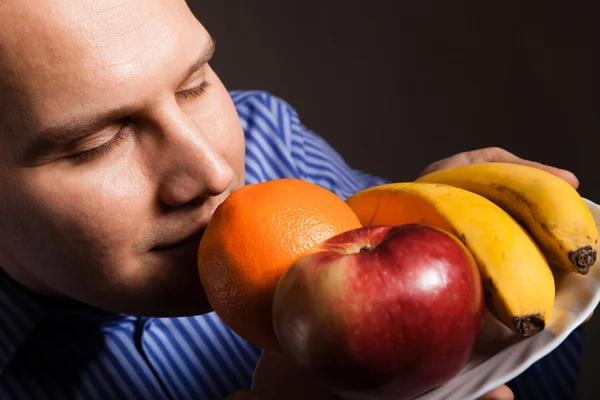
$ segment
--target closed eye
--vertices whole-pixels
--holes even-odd
[[[187,99],[200,96],[205,93],[210,85],[208,81],[203,81],[201,84],[195,87],[181,91],[176,93],[176,97],[182,99]]]
[[[94,148],[69,155],[67,158],[73,160],[77,163],[83,163],[92,159],[100,157],[110,152],[119,146],[119,145],[127,136],[130,132],[126,124],[125,126],[121,127],[117,133],[109,140],[103,144]]]

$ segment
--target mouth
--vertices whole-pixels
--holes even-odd
[[[151,248],[150,251],[159,252],[163,252],[186,248],[193,246],[198,247],[201,239],[203,235],[206,228],[202,226],[202,228],[190,235],[176,242],[167,243],[161,244]]]

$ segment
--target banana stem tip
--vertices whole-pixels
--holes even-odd
[[[523,337],[528,337],[533,335],[539,332],[545,328],[545,324],[543,316],[541,314],[532,315],[521,317],[517,317],[513,318],[513,322],[516,329],[519,334]]]
[[[582,247],[576,250],[569,253],[569,258],[573,264],[581,274],[587,274],[592,266],[595,264],[597,256],[597,252],[592,246],[588,245],[589,246]]]

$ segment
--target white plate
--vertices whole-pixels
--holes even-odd
[[[586,276],[568,272],[555,272],[556,296],[552,316],[546,329],[531,337],[523,339],[516,338],[509,330],[488,314],[485,318],[480,338],[466,367],[456,376],[445,384],[414,399],[423,400],[464,400],[475,399],[487,392],[511,380],[523,372],[534,363],[558,347],[594,310],[600,301],[600,258]],[[584,200],[592,212],[597,225],[600,230],[600,206],[584,198]]]

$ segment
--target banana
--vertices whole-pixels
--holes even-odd
[[[596,261],[597,251],[598,231],[591,212],[575,188],[562,179],[549,172],[530,166],[506,163],[490,162],[456,167],[437,171],[419,178],[416,182],[442,183],[465,189],[483,196],[495,203],[515,218],[530,234],[538,244],[550,264],[580,274],[587,274]]]
[[[513,331],[524,337],[530,336],[544,329],[551,315],[555,296],[555,284],[552,272],[540,249],[526,231],[507,213],[492,202],[481,196],[463,189],[441,184],[405,182],[386,184],[370,188],[357,193],[346,200],[348,205],[354,210],[363,225],[398,225],[416,223],[440,228],[452,233],[462,241],[473,255],[479,268],[484,290],[487,307],[496,318]]]

